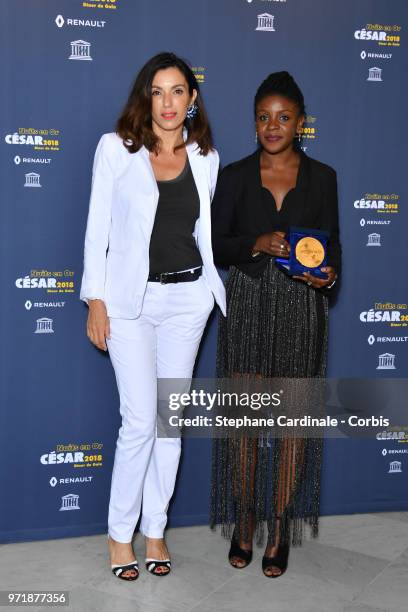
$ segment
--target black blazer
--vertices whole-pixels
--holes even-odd
[[[251,252],[258,235],[274,231],[287,231],[290,225],[329,231],[328,254],[328,265],[333,266],[339,275],[341,266],[341,247],[339,239],[337,188],[336,172],[329,166],[310,158],[302,151],[296,186],[286,196],[282,205],[281,211],[277,213],[273,198],[267,190],[262,186],[260,170],[260,151],[227,166],[220,173],[212,205],[212,238],[215,263],[221,266],[234,265],[250,276],[259,277],[270,258],[266,253],[253,259]]]

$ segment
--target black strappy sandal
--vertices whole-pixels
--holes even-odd
[[[248,550],[242,549],[239,545],[238,541],[235,539],[235,535],[233,535],[229,552],[228,557],[231,566],[237,569],[243,569],[249,565],[252,560],[253,552],[252,550]],[[234,556],[246,564],[242,566],[236,565],[232,563],[232,559]]]
[[[146,567],[147,571],[152,574],[159,577],[166,576],[170,573],[171,569],[171,560],[169,559],[160,560],[151,558],[145,558]],[[161,567],[165,568],[169,571],[161,572],[157,572],[156,570]]]
[[[139,572],[138,563],[135,559],[135,561],[124,565],[111,565],[112,573],[118,578],[128,581],[135,581],[139,576]],[[123,576],[122,574],[128,570],[132,570],[136,571],[136,576]]]
[[[272,557],[263,556],[262,561],[262,569],[265,576],[269,578],[278,578],[284,574],[288,566],[289,546],[288,544],[280,544],[276,555]],[[266,573],[267,569],[276,568],[280,570],[280,574],[274,574]]]

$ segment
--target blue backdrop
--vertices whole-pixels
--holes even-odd
[[[40,3],[34,0],[3,0],[0,5],[1,41],[1,241],[1,281],[0,540],[9,541],[97,533],[106,529],[110,476],[119,421],[117,392],[109,359],[90,344],[85,335],[86,307],[78,300],[93,154],[101,133],[112,131],[137,71],[152,54],[169,49],[188,60],[200,82],[223,165],[248,154],[255,148],[252,100],[258,84],[272,71],[286,69],[294,75],[305,95],[308,114],[303,143],[306,153],[334,166],[338,173],[344,268],[341,292],[331,312],[329,374],[338,377],[405,377],[407,368],[407,278],[404,270],[407,222],[405,166],[407,75],[406,30],[408,14],[407,0],[347,0],[329,3],[325,0],[173,0],[170,6],[167,0],[58,0]],[[322,514],[408,509],[407,465],[408,437],[404,430],[392,441],[390,430],[371,440],[331,440],[326,444],[322,490]],[[171,514],[171,525],[205,523],[207,519],[210,470],[210,440],[187,440]],[[216,315],[212,317],[197,363],[197,376],[214,376]]]

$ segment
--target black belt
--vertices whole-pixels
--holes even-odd
[[[202,272],[202,266],[191,271],[177,272],[169,272],[153,274],[149,274],[148,279],[149,282],[159,282],[162,284],[174,283],[183,282],[189,282],[197,280],[201,276]]]

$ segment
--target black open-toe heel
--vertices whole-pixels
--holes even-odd
[[[263,556],[262,561],[262,569],[265,576],[269,578],[278,578],[284,574],[288,566],[289,546],[288,544],[280,544],[276,555],[272,557]],[[266,572],[272,568],[278,568],[281,573],[277,574],[268,573]]]
[[[139,573],[138,564],[136,560],[135,561],[127,564],[123,565],[116,564],[111,566],[112,571],[115,576],[123,580],[130,581],[134,581],[139,577]],[[135,573],[135,575],[127,576],[121,575],[130,570],[133,570]]]
[[[170,573],[171,569],[171,563],[170,559],[166,559],[162,560],[150,558],[145,558],[146,567],[147,571],[154,575],[159,577],[166,576]],[[162,568],[168,571],[159,572],[156,570]]]
[[[247,567],[252,560],[253,552],[252,550],[245,550],[240,547],[238,542],[233,534],[231,542],[230,550],[228,556],[229,561],[232,567],[239,569],[243,569]],[[241,566],[240,565],[236,565],[231,562],[233,557],[237,558],[246,564]]]
[[[139,576],[139,571],[138,562],[135,558],[135,560],[127,564],[111,564],[111,568],[112,572],[117,578],[128,581],[132,581],[136,580]],[[122,575],[126,572],[132,570],[136,573],[134,575],[126,576]],[[110,538],[109,533],[107,537],[108,539],[108,543]]]

